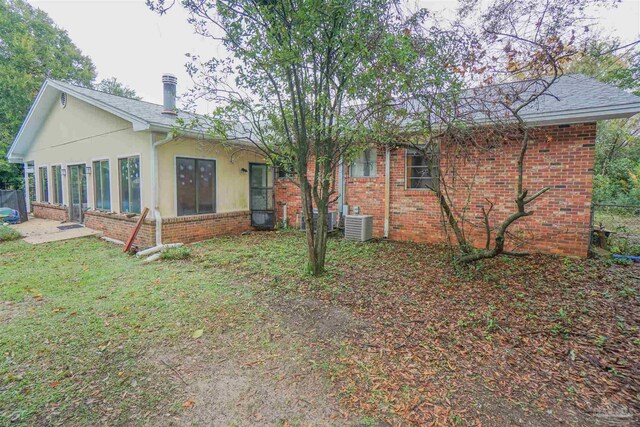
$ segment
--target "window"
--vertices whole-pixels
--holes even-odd
[[[406,170],[407,188],[422,189],[434,189],[434,185],[437,183],[438,161],[436,153],[430,153],[425,155],[420,151],[413,149],[408,149],[406,152]]]
[[[120,206],[121,212],[134,213],[140,213],[140,160],[138,156],[120,159],[119,160],[120,192]]]
[[[377,150],[374,148],[370,148],[361,153],[355,161],[351,164],[350,171],[350,177],[376,177],[376,164]]]
[[[216,165],[214,160],[210,160],[187,158],[176,158],[176,180],[177,202],[177,216],[211,213],[215,212],[215,179]]]
[[[39,187],[40,202],[49,202],[48,187],[48,175],[47,166],[39,168]]]
[[[93,161],[94,194],[95,198],[95,208],[104,211],[111,211],[110,196],[110,187],[109,164],[109,160]]]
[[[61,166],[51,166],[52,175],[53,199],[53,203],[58,204],[63,204],[62,183],[62,179]]]

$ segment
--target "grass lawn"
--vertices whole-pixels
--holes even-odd
[[[440,247],[386,242],[359,244],[331,238],[327,274],[318,280],[304,275],[304,237],[298,233],[276,232],[216,239],[194,245],[152,265],[122,254],[119,248],[92,238],[32,246],[20,241],[0,243],[0,424],[46,424],[249,425],[339,425],[363,423],[485,425],[608,425],[635,425],[640,409],[640,268],[590,260],[574,260],[543,256],[491,260],[470,268],[453,269]]]

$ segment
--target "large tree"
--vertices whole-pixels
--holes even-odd
[[[598,123],[596,147],[594,190],[594,202],[607,204],[640,205],[640,120],[636,117],[628,119],[620,119]],[[568,64],[567,73],[582,73],[640,96],[640,41],[623,44],[618,40],[595,37],[590,42],[584,54]]]
[[[70,39],[66,32],[55,25],[46,13],[31,6],[23,0],[0,0],[0,187],[18,187],[22,185],[20,166],[8,163],[6,153],[26,114],[38,90],[45,78],[50,77],[89,87],[96,76],[94,65],[88,57],[83,55]]]
[[[411,123],[419,124],[402,144],[422,151],[429,157],[436,157],[441,169],[432,186],[441,207],[444,229],[449,240],[456,249],[453,253],[457,260],[467,263],[504,254],[521,255],[507,250],[506,241],[512,227],[523,218],[533,215],[532,203],[548,191],[548,187],[529,189],[526,175],[528,150],[535,132],[534,127],[526,119],[527,111],[545,98],[553,98],[551,88],[564,73],[568,63],[583,52],[589,37],[589,27],[596,21],[588,14],[595,12],[590,7],[607,1],[567,0],[496,0],[490,1],[466,0],[461,2],[457,26],[466,29],[474,43],[470,55],[461,57],[465,62],[449,62],[449,66],[464,77],[461,81],[462,90],[435,98],[431,92],[432,86],[419,79],[409,80],[404,87],[405,97],[412,100]],[[483,201],[475,180],[477,173],[467,176],[459,173],[461,167],[479,170],[483,158],[506,145],[514,146],[517,153],[514,170],[515,178],[513,184],[513,210],[507,215],[504,211],[505,200],[496,200],[487,195]],[[486,235],[484,248],[477,250],[468,232],[469,228],[483,228]],[[499,204],[503,213],[498,218],[493,207]],[[619,72],[618,78],[632,84],[628,77]],[[479,216],[483,219],[478,225],[471,219]],[[408,118],[400,116],[403,124]]]
[[[114,77],[101,80],[98,84],[95,85],[94,89],[107,93],[120,96],[137,100],[141,100],[141,96],[140,98],[135,91],[119,81]]]
[[[314,207],[317,211],[316,231],[310,225],[306,229],[308,248],[308,268],[311,274],[318,275],[324,271],[327,239],[326,219],[329,206],[336,196],[336,171],[340,160],[348,161],[363,145],[376,137],[376,119],[393,112],[397,80],[391,69],[398,69],[416,53],[408,42],[422,15],[405,20],[399,0],[224,0],[220,1],[184,0],[180,4],[189,12],[189,21],[200,35],[222,42],[229,57],[196,59],[187,68],[197,83],[190,99],[205,98],[221,106],[209,117],[208,124],[215,135],[231,140],[237,138],[251,141],[271,159],[272,163],[295,173],[294,181],[300,188],[303,216],[306,224],[314,224]],[[163,13],[175,3],[156,0],[147,2],[152,9]],[[424,46],[421,56],[433,51]]]

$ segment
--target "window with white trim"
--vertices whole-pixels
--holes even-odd
[[[61,166],[57,165],[51,167],[52,175],[53,199],[53,203],[58,204],[63,204],[62,185],[62,179]]]
[[[125,158],[119,159],[120,193],[120,208],[121,212],[130,213],[141,213],[140,176],[140,158],[137,156]]]
[[[360,153],[360,154],[354,161],[351,165],[349,173],[350,177],[376,177],[376,166],[377,150],[374,148],[369,148]]]
[[[429,189],[433,190],[437,184],[439,163],[437,154],[433,151],[425,153],[416,149],[406,149],[406,188],[413,189]]]
[[[177,216],[211,213],[215,213],[215,194],[216,164],[214,160],[187,158],[182,158],[178,157],[176,160],[176,181],[177,203]]]
[[[49,202],[48,183],[48,169],[45,165],[44,167],[39,167],[39,190],[40,202]]]
[[[94,161],[93,164],[94,191],[95,207],[96,209],[104,211],[111,211],[110,194],[110,189],[109,160],[101,160],[99,161]]]

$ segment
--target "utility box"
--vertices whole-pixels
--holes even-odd
[[[364,242],[373,239],[373,216],[369,215],[347,215],[345,218],[345,239],[350,240]]]

